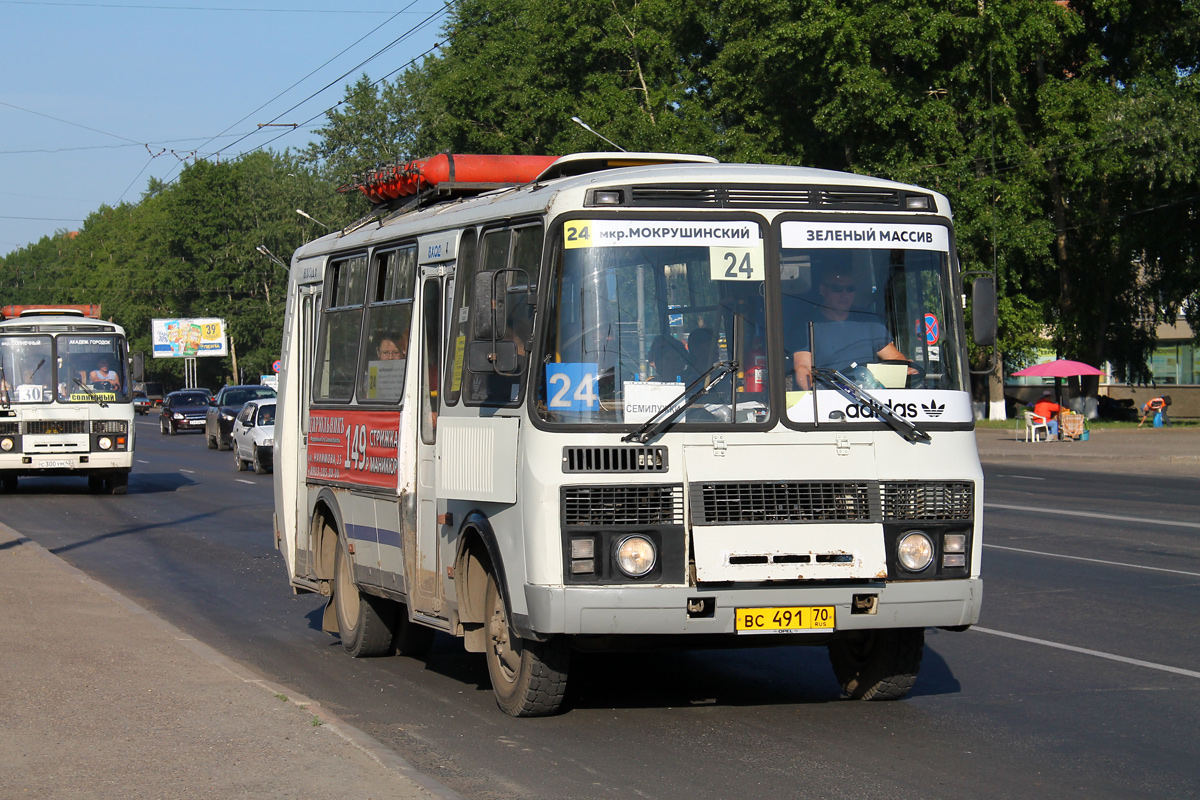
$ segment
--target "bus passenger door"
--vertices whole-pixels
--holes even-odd
[[[413,611],[431,616],[441,616],[443,608],[439,560],[435,448],[439,399],[438,395],[442,342],[443,278],[431,272],[423,281],[420,293],[420,377],[416,495],[417,556],[415,566],[415,579],[409,590]]]
[[[290,366],[299,373],[292,385],[297,390],[295,399],[288,398],[288,412],[297,414],[297,424],[289,423],[291,435],[296,436],[294,457],[282,463],[276,462],[275,469],[289,471],[285,480],[295,482],[291,494],[295,499],[294,520],[296,536],[295,547],[296,564],[295,573],[296,577],[316,580],[315,566],[308,512],[308,493],[306,489],[308,464],[309,403],[311,398],[312,365],[316,346],[317,327],[322,295],[322,284],[299,286],[298,310],[299,318],[296,333],[296,341],[292,350],[294,361]]]

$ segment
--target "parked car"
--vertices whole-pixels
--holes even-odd
[[[132,397],[132,402],[135,412],[139,415],[146,415],[153,406],[152,402],[147,396],[145,392],[140,390],[134,390]]]
[[[209,408],[209,397],[204,391],[190,390],[181,390],[169,394],[164,398],[160,414],[160,433],[173,435],[182,430],[199,430],[204,427],[206,413]]]
[[[275,398],[248,401],[238,414],[234,422],[231,437],[237,471],[244,471],[249,465],[258,474],[265,474],[273,469],[274,425],[276,406]]]
[[[273,399],[276,395],[275,391],[269,387],[260,385],[236,385],[223,387],[211,401],[205,417],[205,435],[207,446],[211,449],[229,450],[232,445],[231,436],[234,420],[247,402],[257,399]]]

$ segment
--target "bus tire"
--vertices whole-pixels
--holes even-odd
[[[98,474],[89,474],[87,478],[89,492],[98,493],[104,490],[105,485],[103,476]]]
[[[485,603],[487,644],[486,655],[488,670],[497,703],[504,712],[515,717],[529,717],[555,714],[561,709],[567,686],[570,651],[565,637],[557,636],[545,642],[521,639],[510,627],[506,606],[493,573],[489,572]]]
[[[349,655],[356,658],[389,655],[392,650],[396,603],[360,592],[353,579],[352,563],[343,537],[339,542],[335,558],[335,572],[333,594],[331,601],[335,609],[342,646]]]
[[[419,658],[427,655],[432,646],[434,635],[433,629],[412,621],[408,617],[408,608],[401,603],[397,608],[396,620],[392,644],[393,653],[400,656]]]
[[[18,487],[18,479],[16,475],[12,474],[4,474],[0,479],[0,484],[5,492],[11,493],[16,491]]]
[[[121,472],[117,472],[109,475],[107,479],[107,484],[108,490],[111,495],[125,495],[127,492],[129,473]]]
[[[897,700],[906,696],[914,685],[922,661],[924,642],[924,628],[854,631],[841,634],[828,645],[830,659],[836,678],[850,699],[869,700]]]

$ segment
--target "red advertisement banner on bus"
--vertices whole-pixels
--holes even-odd
[[[309,411],[307,478],[316,480],[392,489],[397,488],[399,428],[400,416],[398,411],[347,410],[313,410]]]

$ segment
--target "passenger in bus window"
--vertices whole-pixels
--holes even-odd
[[[813,325],[816,342],[816,367],[836,369],[846,373],[876,361],[908,361],[905,355],[897,348],[882,319],[876,314],[856,309],[856,301],[861,288],[852,268],[834,265],[824,270],[818,283],[817,299],[797,302],[799,309],[784,309],[789,325],[785,332],[785,346],[792,355],[796,389],[811,390],[814,356],[809,338],[809,322]],[[908,373],[915,374],[917,370],[910,368]]]
[[[380,338],[377,347],[376,360],[398,360],[405,359],[407,354],[408,332],[404,331],[398,335],[386,334]]]

